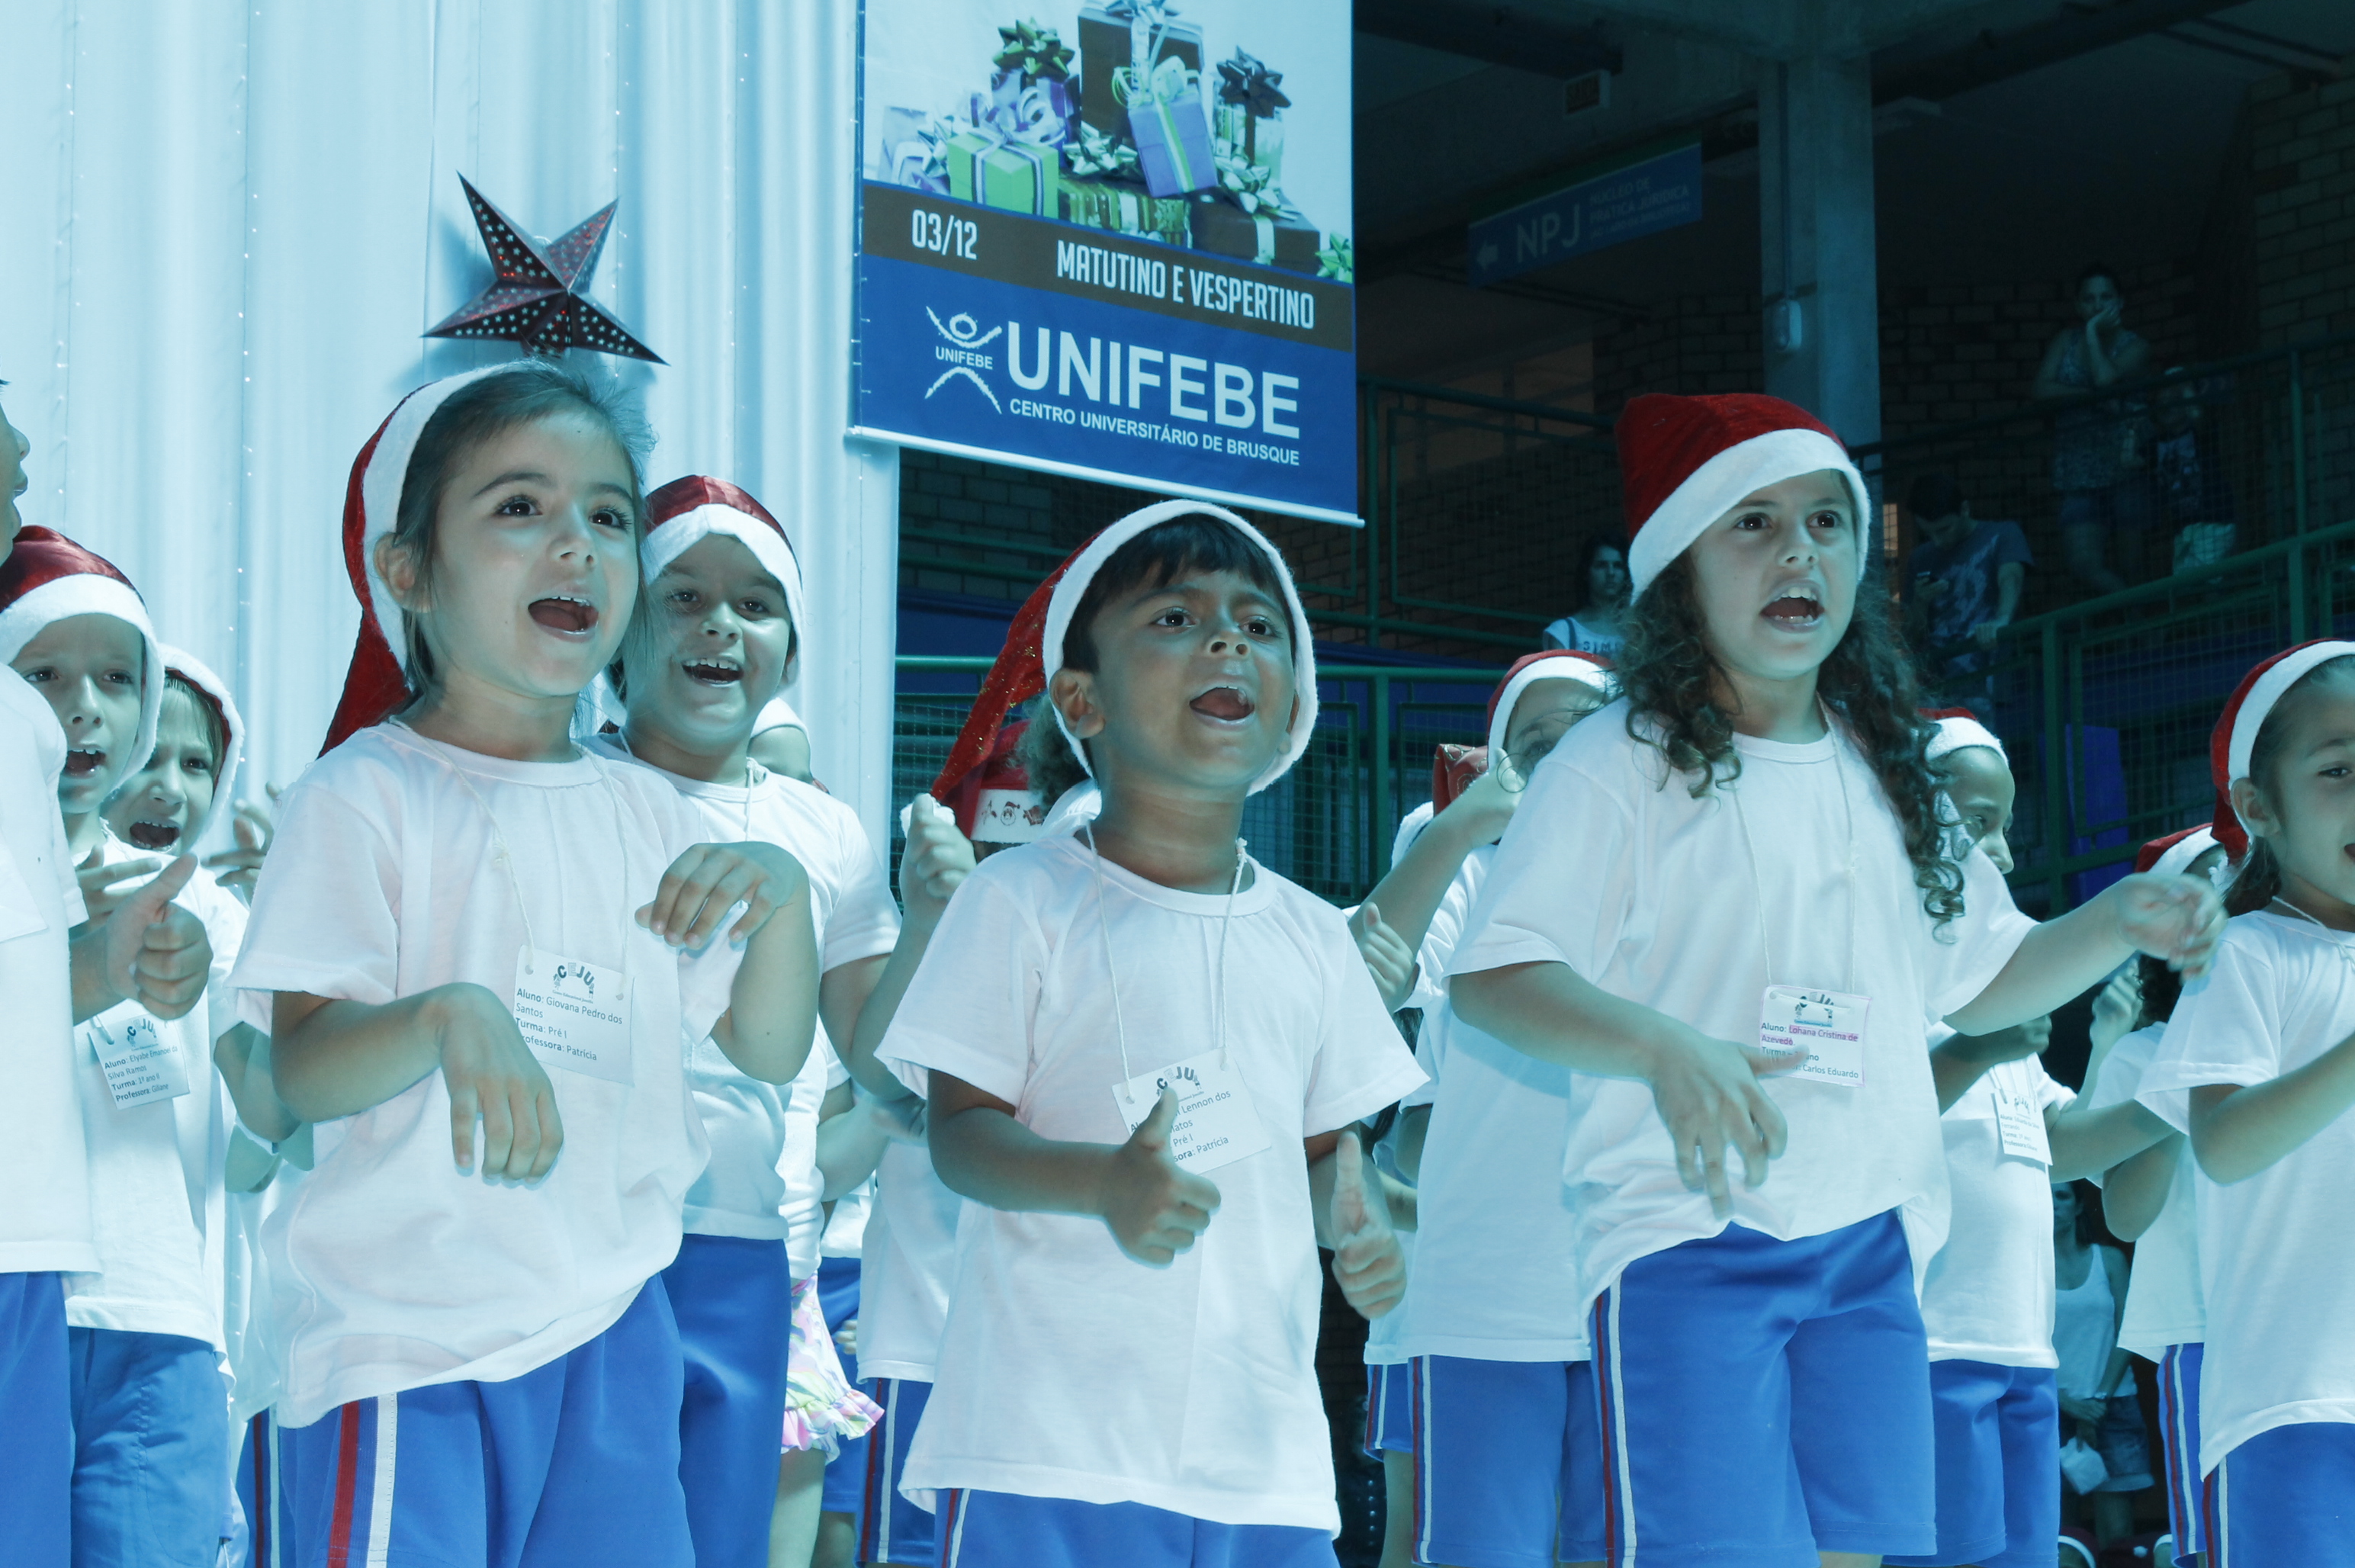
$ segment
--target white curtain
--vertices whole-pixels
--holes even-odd
[[[233,680],[255,740],[241,794],[291,780],[316,751],[341,683],[357,618],[339,555],[338,521],[351,458],[400,395],[423,381],[513,351],[419,336],[478,290],[489,274],[457,177],[462,172],[527,231],[552,238],[616,197],[620,207],[591,293],[669,364],[599,361],[642,392],[659,440],[648,482],[701,471],[743,483],[788,524],[810,580],[802,694],[819,773],[886,843],[896,578],[896,453],[847,440],[857,0],[0,0],[0,142],[10,164],[0,274],[0,401],[32,442],[25,521],[55,527],[117,562],[144,592],[162,633]]]

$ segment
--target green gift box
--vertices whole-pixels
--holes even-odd
[[[1129,140],[1128,106],[1114,91],[1114,74],[1137,63],[1133,58],[1132,4],[1082,6],[1078,29],[1081,61],[1081,122],[1110,138]],[[1175,57],[1196,77],[1204,69],[1203,35],[1200,25],[1169,19],[1162,6],[1145,2],[1148,19],[1160,18],[1148,31],[1149,69],[1162,59]]]
[[[944,151],[951,196],[1007,210],[1048,217],[1057,216],[1060,162],[1056,149],[1006,140],[986,131],[969,131],[948,140]]]
[[[1215,130],[1220,149],[1235,158],[1246,158],[1266,171],[1271,184],[1281,185],[1284,125],[1281,118],[1259,117],[1255,121],[1245,105],[1222,101],[1216,105]]]
[[[1060,187],[1063,217],[1069,221],[1092,228],[1185,246],[1190,242],[1190,204],[1184,198],[1153,197],[1142,185],[1120,180],[1065,176]]]
[[[1195,249],[1231,258],[1314,274],[1319,271],[1318,251],[1323,237],[1301,214],[1266,203],[1249,214],[1235,203],[1212,194],[1194,197],[1190,210],[1189,240]]]

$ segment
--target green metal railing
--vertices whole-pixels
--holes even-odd
[[[1320,716],[1315,739],[1300,763],[1280,784],[1252,797],[1245,811],[1244,833],[1260,862],[1339,904],[1355,903],[1386,872],[1395,827],[1405,813],[1428,801],[1432,755],[1441,741],[1477,745],[1485,737],[1485,700],[1500,671],[1476,667],[1423,667],[1351,664],[1319,668]],[[900,803],[928,788],[941,767],[992,661],[980,656],[900,656],[893,763],[893,795]],[[895,827],[892,850],[894,872],[902,843]]]

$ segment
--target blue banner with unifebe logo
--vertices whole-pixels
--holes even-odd
[[[1256,8],[1241,0],[1063,5],[1018,18],[979,0],[865,0],[854,433],[1026,466],[1332,520],[1357,522],[1354,266],[1348,234],[1348,9],[1340,0]]]

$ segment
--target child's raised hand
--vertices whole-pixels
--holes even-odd
[[[159,857],[141,857],[112,863],[82,866],[75,873],[89,922],[105,922],[130,895],[131,890],[123,884],[155,874],[166,862]]]
[[[1327,1232],[1334,1241],[1334,1275],[1347,1300],[1362,1316],[1372,1320],[1391,1311],[1403,1296],[1406,1280],[1405,1256],[1390,1220],[1387,1200],[1367,1186],[1359,1138],[1353,1130],[1340,1136],[1332,1157],[1337,1162]]]
[[[2114,976],[2097,995],[2093,1005],[2091,1032],[2094,1056],[2097,1058],[2133,1029],[2141,1008],[2141,987],[2138,965],[2129,964]]]
[[[1688,1030],[1657,1052],[1646,1076],[1675,1147],[1679,1175],[1689,1190],[1707,1190],[1716,1217],[1729,1218],[1732,1207],[1724,1152],[1730,1145],[1740,1153],[1745,1185],[1754,1189],[1766,1179],[1768,1161],[1784,1152],[1788,1130],[1783,1115],[1758,1080],[1793,1070],[1805,1060],[1799,1052],[1772,1052]]]
[[[2128,876],[2114,885],[2105,895],[2114,901],[2118,935],[2126,944],[2165,962],[2191,980],[2205,975],[2226,923],[2222,901],[2211,883],[2200,877],[2146,873]]]
[[[741,902],[747,906],[745,913],[727,933],[731,942],[748,941],[775,912],[806,892],[806,871],[792,855],[772,843],[697,844],[682,854],[664,874],[654,901],[635,913],[638,923],[676,948],[701,948],[713,938],[729,912]]]
[[[1363,959],[1387,1008],[1395,1013],[1412,994],[1416,972],[1416,955],[1398,933],[1382,921],[1378,906],[1368,901],[1348,917],[1348,925]]]
[[[148,883],[117,900],[103,926],[105,970],[110,987],[117,995],[137,1002],[160,1019],[176,1019],[188,1014],[202,997],[213,958],[205,927],[193,914],[170,902],[194,873],[195,859],[182,855]]]
[[[1487,844],[1502,836],[1523,796],[1526,783],[1506,760],[1492,756],[1488,768],[1474,778],[1447,807],[1444,814],[1452,819],[1464,822],[1475,843]]]
[[[512,1013],[490,990],[477,985],[453,985],[439,988],[432,1012],[440,1061],[450,1100],[453,1157],[462,1173],[476,1166],[475,1127],[481,1123],[480,1168],[485,1177],[530,1182],[548,1173],[563,1144],[563,1132],[550,1080],[520,1035]]]
[[[1151,1267],[1168,1268],[1178,1254],[1189,1250],[1219,1208],[1220,1195],[1211,1181],[1184,1170],[1167,1151],[1178,1108],[1178,1095],[1165,1088],[1151,1113],[1110,1157],[1097,1207],[1121,1250],[1134,1260]]]
[[[911,802],[905,848],[900,869],[900,891],[909,922],[922,925],[936,923],[951,896],[977,863],[973,846],[957,828],[954,815],[926,793]]]
[[[274,836],[274,806],[282,791],[280,785],[267,784],[268,803],[247,799],[237,802],[231,821],[235,848],[212,856],[204,862],[208,869],[216,871],[218,883],[250,902],[258,875]]]

